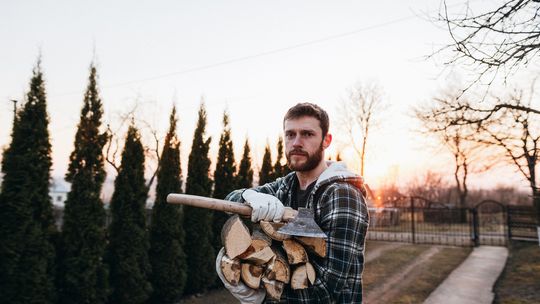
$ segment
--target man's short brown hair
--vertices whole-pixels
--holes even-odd
[[[329,128],[329,118],[327,112],[317,105],[312,103],[304,102],[306,103],[299,103],[294,106],[288,110],[284,117],[283,124],[284,124],[286,120],[295,119],[307,116],[316,118],[319,122],[320,126],[322,130],[322,137],[324,138],[328,132]]]

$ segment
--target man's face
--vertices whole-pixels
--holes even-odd
[[[330,143],[331,137],[329,133],[323,140],[322,134],[322,130],[319,122],[316,118],[308,116],[286,120],[284,124],[285,142],[285,149],[288,165],[291,170],[302,172],[313,170],[323,159],[324,155],[324,151]]]

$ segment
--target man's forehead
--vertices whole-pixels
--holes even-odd
[[[288,119],[284,121],[284,131],[298,131],[305,130],[314,131],[318,131],[322,132],[322,130],[320,126],[320,123],[316,118],[308,116],[305,116],[301,117],[292,119]]]

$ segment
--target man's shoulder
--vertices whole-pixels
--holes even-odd
[[[343,194],[353,195],[358,197],[363,198],[364,195],[362,189],[363,185],[361,180],[357,179],[337,179],[320,186],[323,195],[338,194],[342,193]]]

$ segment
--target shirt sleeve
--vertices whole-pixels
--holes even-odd
[[[257,187],[251,188],[252,189],[258,192],[264,193],[276,196],[278,190],[282,181],[282,178],[278,178],[277,180]],[[232,192],[227,195],[225,199],[226,200],[244,203],[244,201],[242,197],[242,193],[248,188],[242,188],[244,189],[239,189]]]
[[[318,272],[318,276],[314,285],[309,291],[311,300],[317,299],[319,303],[329,303],[336,300],[343,294],[351,294],[342,292],[344,288],[351,288],[347,284],[352,275],[360,278],[363,267],[363,253],[365,237],[369,220],[367,209],[364,199],[359,189],[349,184],[342,183],[337,185],[332,185],[328,195],[322,195],[320,203],[320,226],[327,235],[327,254],[326,258],[314,260]],[[361,272],[351,275],[351,270]]]

